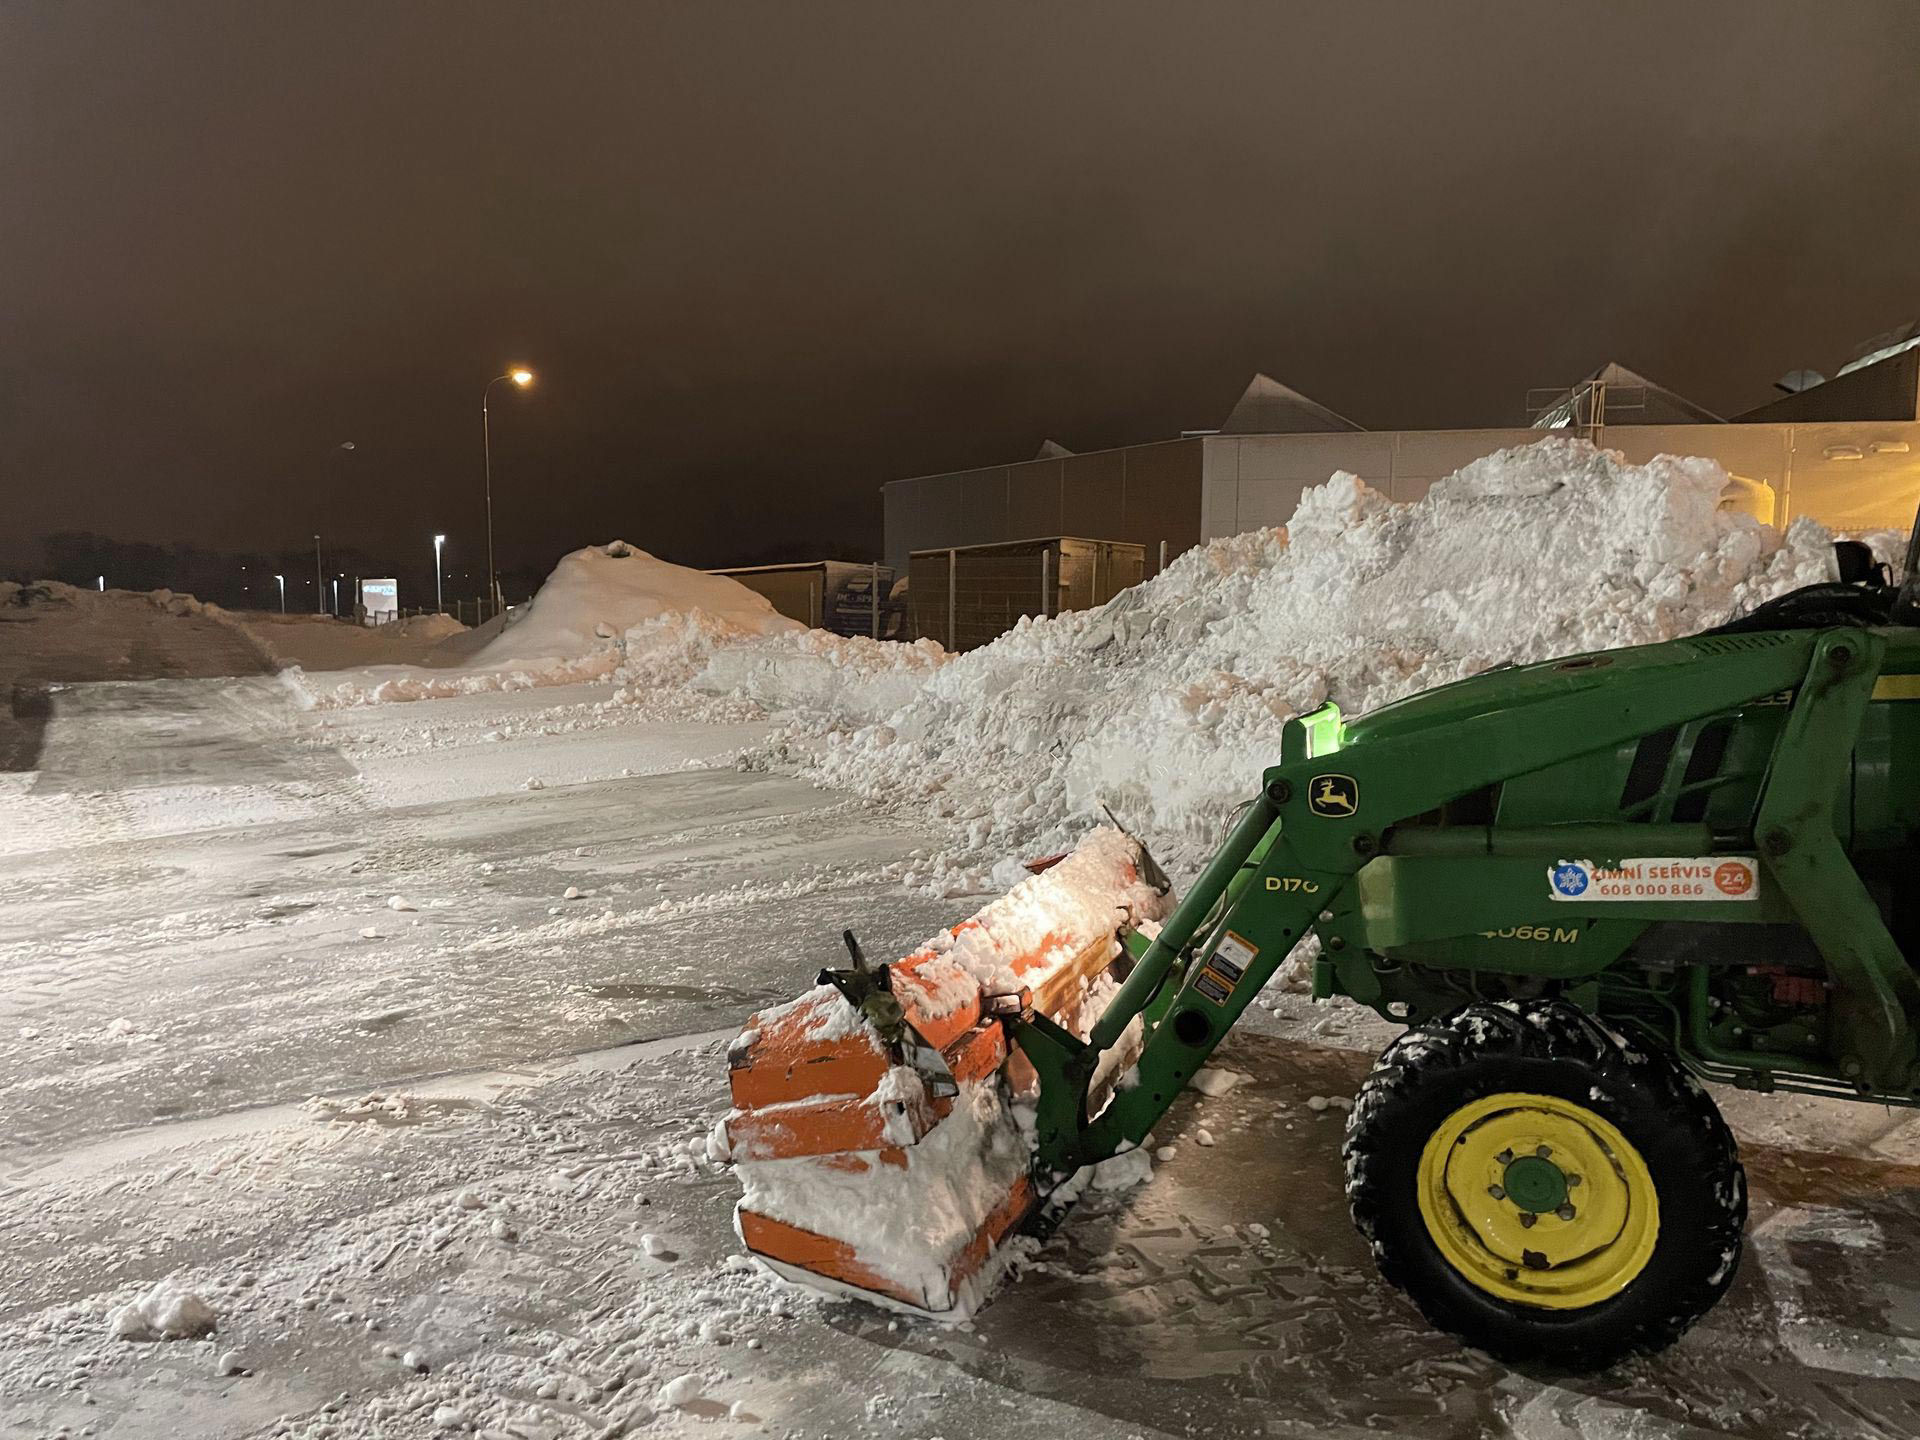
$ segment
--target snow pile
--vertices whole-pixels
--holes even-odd
[[[119,607],[131,605],[150,607],[173,615],[225,617],[227,613],[215,605],[201,602],[191,595],[165,589],[143,592],[114,589],[100,590],[47,580],[25,583],[0,581],[0,607],[11,606],[49,610],[69,610],[79,612],[109,612]]]
[[[1782,533],[1717,507],[1728,477],[1712,460],[1664,457],[1637,467],[1582,440],[1557,437],[1483,458],[1437,484],[1421,502],[1399,506],[1344,472],[1306,493],[1288,529],[1255,531],[1189,551],[1162,574],[1097,610],[1023,622],[997,641],[930,671],[910,702],[876,723],[859,702],[843,703],[837,721],[801,720],[777,736],[768,760],[796,764],[824,782],[957,821],[963,850],[981,859],[1062,841],[1103,803],[1176,860],[1197,859],[1278,754],[1281,723],[1332,698],[1350,715],[1499,664],[1668,639],[1717,623],[1766,598],[1833,575],[1828,533],[1806,520]]]
[[[112,1311],[108,1321],[110,1332],[117,1338],[136,1341],[152,1341],[204,1337],[216,1329],[215,1313],[205,1300],[190,1291],[177,1287],[171,1278],[160,1282],[144,1295]]]
[[[613,699],[622,703],[667,690],[688,689],[716,658],[736,647],[800,640],[817,633],[799,627],[768,634],[742,627],[735,621],[700,610],[664,614],[629,628],[621,638],[619,662],[610,675],[618,688]],[[701,690],[719,694],[721,686],[700,686]]]
[[[201,677],[259,673],[275,668],[276,659],[233,613],[167,588],[146,592],[80,587],[43,579],[29,583],[0,582],[0,678],[42,681],[126,680]]]
[[[775,611],[769,601],[734,580],[662,561],[621,541],[576,550],[563,557],[529,605],[510,612],[494,637],[473,653],[466,653],[467,636],[457,635],[441,642],[459,656],[457,664],[443,668],[374,667],[322,687],[302,676],[309,702],[323,708],[427,699],[606,680],[645,692],[669,686],[684,688],[714,649],[744,640],[806,629]]]
[[[435,642],[466,633],[469,627],[451,615],[442,612],[404,618],[390,625],[377,627],[377,633],[412,640]]]
[[[840,718],[871,723],[881,721],[914,699],[929,675],[953,658],[935,640],[923,639],[908,644],[837,635],[827,631],[808,629],[712,648],[692,679],[705,692],[750,698],[769,711],[796,709],[829,712]]]
[[[605,658],[600,674],[611,673],[622,654],[619,641],[630,629],[665,615],[698,612],[742,632],[766,635],[805,628],[778,613],[767,599],[729,577],[710,574],[666,562],[620,541],[576,550],[561,559],[528,606],[517,613],[499,636],[473,657],[472,667],[481,670],[521,670],[545,661]]]

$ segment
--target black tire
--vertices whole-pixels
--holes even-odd
[[[1344,1151],[1350,1212],[1386,1280],[1407,1293],[1433,1324],[1502,1359],[1543,1361],[1577,1371],[1601,1368],[1628,1354],[1658,1350],[1671,1344],[1726,1293],[1738,1264],[1746,1213],[1746,1185],[1735,1142],[1706,1092],[1666,1054],[1634,1046],[1573,1005],[1555,1001],[1478,1003],[1406,1032],[1385,1050],[1364,1084],[1348,1122]],[[1482,1287],[1447,1259],[1430,1231],[1419,1201],[1421,1159],[1428,1139],[1464,1106],[1508,1091],[1558,1097],[1608,1121],[1644,1159],[1658,1205],[1658,1229],[1643,1268],[1616,1294],[1580,1308],[1556,1309],[1509,1300]]]

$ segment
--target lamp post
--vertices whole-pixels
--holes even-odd
[[[488,403],[492,386],[506,380],[524,390],[534,381],[533,372],[523,367],[515,367],[489,381],[483,391],[483,457],[485,469],[485,481],[489,584],[491,597],[497,613],[502,607],[495,565],[491,489],[490,435]]]
[[[276,573],[275,578],[279,586],[280,609],[282,614],[286,614],[285,585],[285,578],[283,574]]]
[[[433,538],[435,558],[436,611],[444,614],[444,605],[442,595],[442,548],[446,538],[444,534],[436,534]]]
[[[313,538],[315,543],[316,577],[316,612],[325,604],[325,586],[322,577],[321,546],[320,536],[316,533]]]

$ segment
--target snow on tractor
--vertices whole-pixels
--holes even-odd
[[[1093,1167],[1137,1148],[1282,962],[1311,933],[1315,997],[1345,995],[1408,1027],[1380,1056],[1351,1110],[1344,1148],[1348,1205],[1382,1272],[1437,1325],[1497,1355],[1589,1368],[1670,1344],[1726,1292],[1741,1254],[1746,1185],[1735,1142],[1698,1077],[1761,1092],[1794,1091],[1911,1106],[1920,1094],[1920,608],[1918,522],[1902,586],[1843,546],[1842,582],[1801,589],[1717,630],[1674,641],[1491,671],[1345,721],[1333,706],[1285,723],[1278,761],[1178,906],[1143,846],[1112,828],[897,964],[825,972],[816,991],[754,1018],[731,1052],[730,1138],[745,1191],[736,1216],[746,1245],[791,1278],[933,1313],[960,1314],[983,1297],[1021,1229],[1045,1223]]]

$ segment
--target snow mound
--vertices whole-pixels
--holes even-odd
[[[201,602],[193,596],[163,588],[145,592],[116,589],[98,590],[50,580],[40,580],[27,583],[0,581],[0,606],[16,606],[32,609],[108,613],[125,606],[147,607],[178,616],[222,616],[226,614],[217,606]]]
[[[729,577],[709,574],[667,562],[620,541],[573,551],[561,559],[533,599],[470,663],[481,670],[521,669],[534,662],[611,656],[602,673],[609,673],[619,662],[618,640],[632,628],[666,615],[698,612],[746,633],[769,634],[806,628],[778,613],[767,599]]]
[[[931,638],[905,643],[841,636],[822,630],[807,629],[748,640],[708,652],[692,683],[707,693],[747,698],[769,710],[803,709],[871,722],[883,720],[913,699],[929,676],[953,657]]]
[[[216,1328],[215,1313],[205,1300],[192,1292],[179,1288],[171,1278],[160,1282],[139,1298],[112,1311],[108,1320],[110,1332],[117,1338],[136,1341],[153,1341],[204,1337]]]
[[[1664,640],[1704,628],[1775,594],[1834,575],[1828,532],[1807,520],[1780,532],[1717,507],[1728,476],[1712,460],[1664,456],[1639,466],[1577,438],[1553,437],[1483,458],[1435,485],[1422,501],[1400,506],[1345,472],[1306,492],[1289,526],[1226,538],[1185,553],[1162,574],[1095,610],[1024,621],[994,643],[928,670],[906,703],[879,720],[858,696],[842,698],[828,723],[809,716],[776,735],[768,762],[794,764],[826,783],[957,821],[969,864],[1065,842],[1104,803],[1175,862],[1199,858],[1278,752],[1282,722],[1332,699],[1351,715],[1499,664]]]
[[[382,627],[382,633],[389,633],[398,638],[423,641],[438,641],[466,633],[469,627],[451,615],[443,613],[433,613],[405,618],[388,627]]]
[[[715,651],[740,642],[804,631],[806,627],[776,612],[769,601],[734,580],[662,561],[621,541],[579,549],[563,557],[530,603],[472,632],[457,633],[436,643],[429,657],[433,666],[374,666],[340,679],[298,676],[308,704],[324,708],[420,700],[609,680],[624,688],[613,698],[622,703],[663,689],[685,689]],[[476,648],[473,642],[490,630],[491,636]]]

